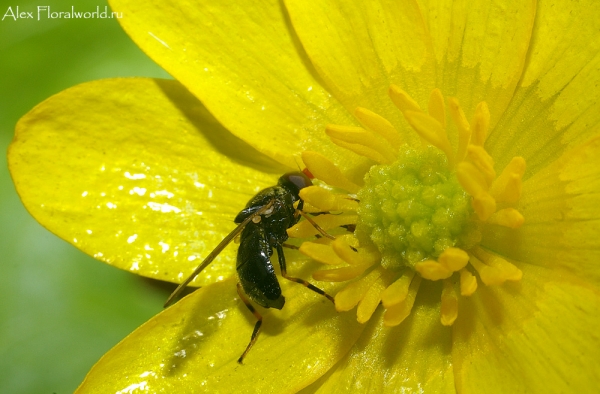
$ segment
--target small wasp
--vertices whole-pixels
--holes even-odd
[[[250,341],[245,350],[238,360],[240,364],[256,341],[262,322],[262,317],[252,305],[248,299],[266,308],[282,309],[285,301],[270,258],[276,249],[282,277],[301,284],[334,302],[332,297],[324,291],[302,279],[288,276],[283,246],[288,237],[286,230],[298,222],[301,215],[306,217],[323,235],[333,238],[302,212],[303,202],[299,195],[300,190],[313,184],[303,172],[289,172],[280,177],[277,185],[262,190],[252,198],[233,221],[239,225],[222,240],[185,281],[179,285],[166,301],[165,307],[169,306],[198,274],[211,263],[226,246],[241,233],[237,257],[236,269],[238,274],[237,292],[244,303],[257,319]]]

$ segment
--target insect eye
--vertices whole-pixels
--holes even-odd
[[[312,186],[312,181],[302,172],[291,172],[287,173],[280,177],[279,182],[281,186],[289,188],[297,192],[305,187]]]

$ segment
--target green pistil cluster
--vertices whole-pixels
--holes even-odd
[[[430,147],[424,150],[408,149],[400,153],[397,161],[390,165],[377,165],[372,167],[365,178],[365,185],[359,192],[359,219],[356,230],[356,234],[361,244],[372,242],[377,246],[382,256],[382,264],[385,268],[396,270],[406,266],[413,267],[415,263],[428,259],[435,260],[447,248],[453,246],[468,250],[480,240],[480,234],[476,227],[476,221],[470,220],[473,215],[469,196],[460,185],[453,173],[449,171],[446,156],[438,149]]]

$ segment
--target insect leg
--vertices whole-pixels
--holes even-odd
[[[318,232],[322,235],[330,239],[335,240],[336,238],[328,233],[322,228],[309,216],[301,210],[300,209],[296,211],[299,212],[301,216],[302,216],[313,225]]]
[[[287,275],[287,271],[286,266],[285,257],[282,245],[277,244],[277,250],[278,258],[281,270],[281,276],[289,280],[303,285],[313,291],[319,294],[324,296],[332,302],[334,302],[334,298],[328,294],[323,290],[300,278],[291,277]]]
[[[253,314],[257,320],[250,341],[242,355],[239,357],[238,362],[239,364],[243,364],[243,360],[252,347],[256,341],[262,324],[262,317],[256,310],[249,300],[244,294],[240,283],[237,283],[237,291],[240,297],[246,306]]]

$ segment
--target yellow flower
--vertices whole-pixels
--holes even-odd
[[[253,193],[275,183],[279,173],[305,166],[315,175],[319,187],[302,190],[309,210],[332,212],[314,218],[337,239],[314,238],[315,228],[302,221],[288,233],[307,242],[287,254],[290,274],[323,280],[314,283],[335,295],[335,306],[302,286],[281,281],[287,303],[281,311],[263,310],[264,329],[242,367],[236,361],[247,343],[254,322],[235,292],[233,248],[227,249],[194,283],[206,286],[146,323],[103,357],[83,382],[79,392],[295,392],[309,386],[309,392],[592,392],[600,382],[598,359],[600,317],[600,212],[598,206],[600,166],[600,37],[597,31],[600,7],[596,2],[493,2],[330,1],[314,4],[296,0],[241,4],[114,0],[113,9],[124,14],[120,22],[137,44],[179,81],[121,79],[92,82],[69,89],[40,104],[20,121],[9,154],[10,169],[22,200],[32,214],[50,230],[100,260],[149,277],[180,283],[232,227],[231,221]]]

